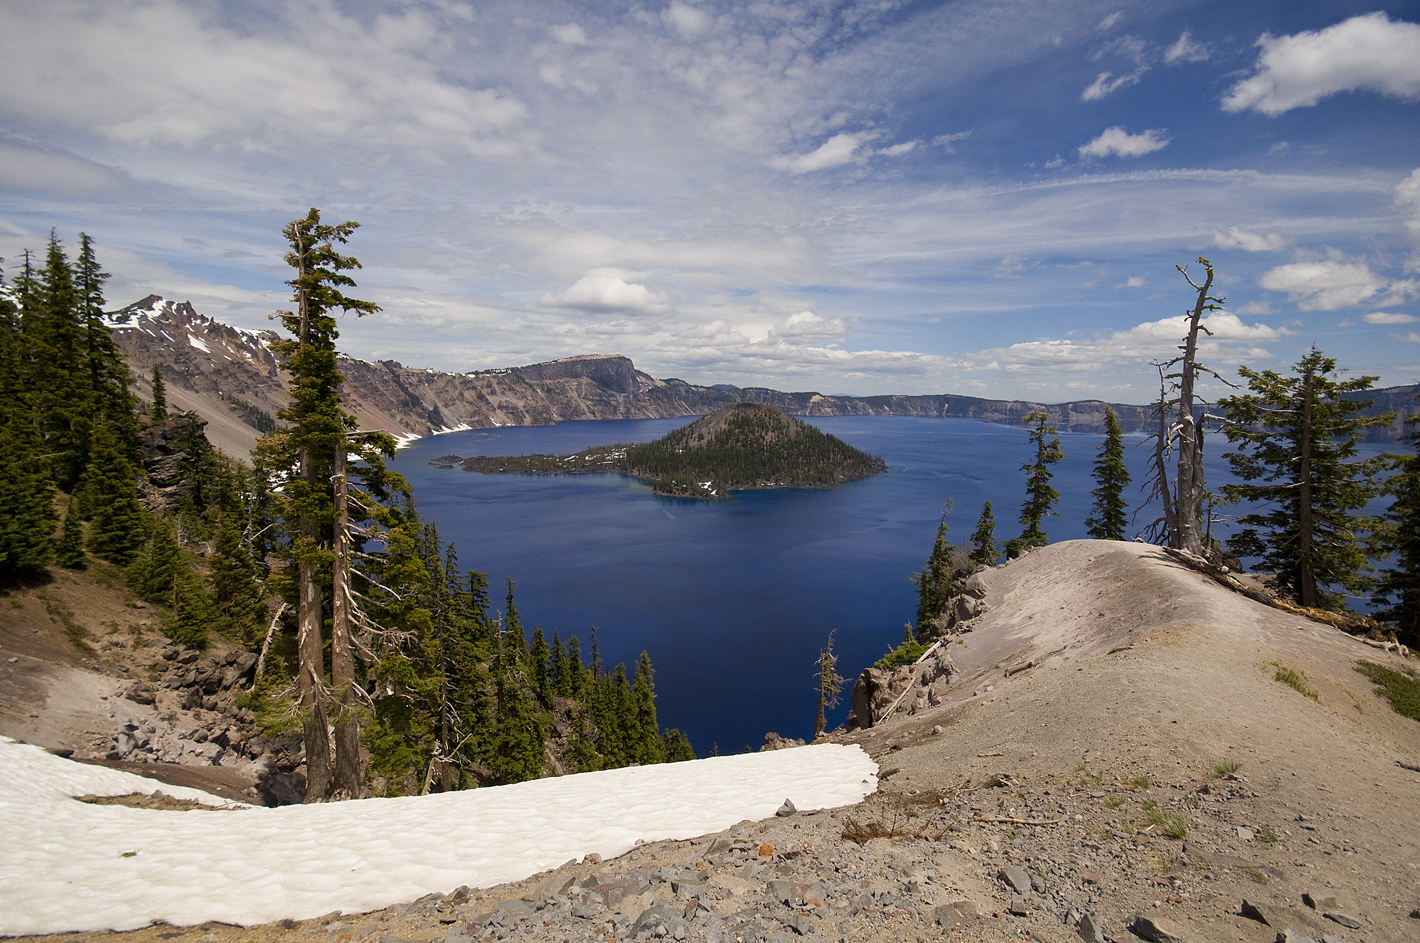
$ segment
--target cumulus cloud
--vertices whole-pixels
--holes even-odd
[[[1126,279],[1125,281],[1114,286],[1116,288],[1140,288],[1146,286],[1146,279],[1141,276],[1133,276]]]
[[[1101,158],[1113,155],[1124,157],[1139,157],[1166,147],[1171,140],[1165,136],[1165,129],[1151,129],[1136,135],[1130,135],[1121,125],[1107,129],[1089,143],[1078,149],[1081,159]]]
[[[1358,306],[1367,301],[1383,304],[1397,303],[1415,295],[1420,288],[1415,281],[1393,281],[1373,271],[1363,262],[1348,262],[1326,260],[1293,263],[1274,268],[1263,274],[1257,283],[1264,289],[1288,293],[1288,298],[1303,310],[1336,310]]]
[[[1413,323],[1417,321],[1416,317],[1403,313],[1373,312],[1362,316],[1365,322],[1371,324],[1398,324]]]
[[[575,46],[588,45],[589,41],[582,27],[576,23],[554,25],[549,28],[549,34],[553,39],[561,44]]]
[[[651,291],[644,284],[627,282],[624,278],[625,273],[617,269],[591,270],[562,293],[545,293],[540,300],[541,304],[549,307],[570,308],[588,312],[604,313],[611,312],[634,314],[660,314],[670,309],[664,293]]]
[[[1420,333],[1412,331],[1404,335],[1396,335],[1402,340],[1412,342],[1420,343]]]
[[[1213,236],[1213,245],[1220,248],[1238,248],[1249,252],[1276,251],[1288,245],[1289,241],[1286,237],[1275,232],[1264,234],[1247,231],[1237,226],[1233,226],[1224,231],[1214,231]]]
[[[810,311],[802,311],[791,316],[775,325],[771,332],[771,337],[793,343],[822,343],[841,340],[845,333],[845,325],[841,319],[825,319]]]
[[[1192,40],[1190,31],[1185,30],[1180,36],[1178,40],[1165,51],[1164,60],[1166,64],[1172,65],[1184,62],[1188,63],[1205,61],[1211,56],[1205,45],[1197,43]]]
[[[1365,90],[1405,100],[1420,99],[1420,25],[1401,21],[1391,21],[1384,11],[1357,16],[1322,30],[1280,37],[1264,34],[1256,43],[1262,50],[1251,76],[1236,83],[1223,100],[1223,110],[1233,112],[1252,109],[1274,117],[1296,108],[1313,106],[1324,97],[1341,92]]]

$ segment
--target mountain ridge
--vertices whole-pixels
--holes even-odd
[[[1125,432],[1149,431],[1151,407],[1086,400],[1049,404],[1020,400],[996,400],[948,393],[833,396],[811,391],[787,392],[760,387],[700,386],[677,378],[657,379],[636,368],[630,359],[621,355],[585,354],[559,360],[461,373],[406,366],[395,360],[369,361],[341,356],[346,409],[366,428],[386,432],[403,441],[439,432],[513,425],[549,425],[568,420],[669,418],[704,415],[733,402],[768,403],[795,415],[818,417],[839,415],[958,417],[1013,424],[1032,411],[1046,412],[1060,432],[1103,433],[1105,405],[1112,406]],[[169,402],[176,408],[195,411],[209,421],[208,437],[230,454],[247,455],[262,430],[286,404],[286,382],[281,359],[268,345],[280,336],[274,331],[252,332],[234,328],[197,312],[189,302],[178,303],[151,295],[112,314],[115,336],[133,370],[135,393],[151,399],[150,377],[155,364],[162,367]],[[1396,423],[1371,433],[1372,440],[1398,439],[1404,415],[1417,413],[1413,386],[1368,391],[1377,412],[1397,411]]]

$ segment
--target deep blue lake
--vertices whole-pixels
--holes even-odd
[[[493,598],[501,604],[506,577],[513,577],[523,625],[579,638],[587,655],[589,628],[596,625],[603,661],[631,666],[644,648],[654,662],[660,724],[684,730],[701,756],[759,747],[767,730],[791,737],[811,737],[816,705],[816,658],[832,630],[841,674],[850,679],[902,639],[904,622],[915,617],[916,591],[909,577],[924,564],[946,499],[955,499],[949,522],[953,543],[966,541],[987,498],[993,502],[998,542],[1016,536],[1026,474],[1018,469],[1032,457],[1026,429],[968,419],[897,417],[832,417],[811,419],[813,425],[887,461],[888,473],[830,491],[792,490],[741,492],[717,503],[654,497],[648,484],[619,476],[545,477],[479,474],[430,468],[427,461],[443,455],[569,453],[598,444],[651,441],[692,419],[578,421],[547,427],[516,427],[458,432],[416,440],[390,463],[411,480],[422,516],[437,523],[443,541],[456,543],[461,568],[489,574]],[[1067,458],[1054,468],[1059,516],[1046,521],[1051,541],[1083,537],[1092,499],[1091,468],[1104,438],[1098,435],[1061,434]],[[1147,456],[1143,437],[1127,437],[1131,501],[1139,502]],[[1228,479],[1221,436],[1213,440],[1206,468],[1210,488]],[[848,691],[830,717],[830,728],[846,716]],[[1155,516],[1153,507],[1138,516],[1141,524]]]

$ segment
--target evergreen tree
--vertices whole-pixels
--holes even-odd
[[[90,425],[95,405],[90,385],[85,352],[85,341],[80,314],[80,301],[69,262],[57,237],[51,233],[44,265],[26,302],[22,324],[30,363],[31,379],[43,442],[54,481],[65,491],[73,490],[88,462]]]
[[[1089,535],[1095,539],[1125,540],[1128,504],[1122,495],[1131,478],[1125,465],[1123,436],[1112,407],[1106,406],[1105,419],[1106,437],[1094,465],[1094,479],[1097,487],[1091,492],[1095,498],[1092,515],[1086,521]]]
[[[1001,553],[996,541],[994,531],[995,523],[990,500],[986,500],[981,514],[970,538],[971,553],[968,558],[973,566],[993,566],[999,558]]]
[[[84,338],[84,356],[95,412],[111,424],[130,461],[138,461],[137,402],[129,390],[130,376],[126,360],[110,332],[104,312],[103,283],[110,277],[99,265],[91,238],[81,231],[79,252],[74,269],[74,280],[80,319]]]
[[[95,429],[90,464],[85,474],[85,496],[92,511],[92,521],[88,534],[88,549],[96,555],[115,563],[127,565],[142,544],[146,535],[145,514],[137,495],[137,472],[124,456],[111,425],[100,420]]]
[[[179,645],[204,649],[208,642],[208,632],[216,614],[210,601],[203,591],[196,577],[189,571],[182,571],[173,582],[171,599],[172,616],[165,626],[165,631],[170,640]]]
[[[1380,469],[1383,459],[1354,460],[1360,428],[1391,423],[1394,415],[1360,416],[1370,401],[1345,397],[1368,389],[1377,377],[1335,380],[1336,363],[1314,347],[1294,368],[1294,377],[1240,368],[1251,392],[1227,398],[1219,403],[1225,418],[1224,433],[1237,450],[1224,454],[1236,476],[1246,484],[1225,485],[1221,490],[1230,501],[1251,501],[1264,508],[1238,518],[1243,526],[1228,543],[1237,556],[1260,557],[1264,566],[1274,573],[1275,585],[1307,607],[1341,610],[1347,596],[1370,588],[1364,535],[1374,523],[1355,512],[1364,508],[1375,492],[1369,479]]]
[[[232,517],[219,508],[216,514],[214,528],[214,552],[208,559],[216,607],[246,635],[254,628],[258,617],[264,610],[261,585],[257,575],[257,569]]]
[[[515,584],[512,578],[508,576],[505,616],[505,642],[519,658],[526,653],[526,640],[514,598]]]
[[[161,367],[155,363],[153,367],[151,378],[152,402],[149,408],[149,416],[153,422],[164,422],[168,417],[164,381],[162,375]]]
[[[1033,461],[1021,466],[1021,470],[1029,473],[1026,499],[1022,506],[1019,520],[1024,530],[1018,538],[1008,542],[1008,555],[1018,556],[1023,550],[1046,545],[1048,538],[1042,528],[1045,517],[1058,514],[1052,509],[1060,494],[1049,484],[1053,474],[1048,467],[1066,458],[1061,446],[1055,428],[1049,424],[1049,416],[1042,412],[1033,412],[1022,418],[1023,424],[1031,425],[1030,438],[1036,453]]]
[[[954,570],[954,559],[957,548],[946,540],[949,529],[946,519],[952,508],[952,499],[947,499],[931,551],[922,571],[912,577],[918,588],[918,603],[916,617],[916,628],[919,633],[931,633],[937,621],[944,611],[951,594],[950,587]]]
[[[0,516],[0,576],[28,575],[43,569],[49,560],[53,548],[50,537],[56,520],[49,485],[49,468],[42,456],[42,446],[36,427],[17,308],[10,300],[0,277],[0,435],[4,435],[4,447],[0,449]]]
[[[557,680],[559,696],[570,698],[581,698],[584,692],[584,682],[587,670],[581,659],[580,642],[575,634],[567,642],[565,656],[561,664]]]
[[[696,759],[696,755],[688,737],[677,728],[667,728],[662,735],[662,754],[666,763],[675,763]]]
[[[125,577],[127,584],[139,597],[151,602],[165,602],[172,598],[176,579],[188,572],[171,521],[163,517],[153,517],[150,522],[147,540],[126,568]]]
[[[654,674],[648,652],[643,650],[638,659],[632,689],[632,721],[629,725],[632,740],[628,751],[631,762],[644,765],[663,762],[663,757],[660,730],[655,705]]]
[[[1382,574],[1373,599],[1380,617],[1395,625],[1400,639],[1413,648],[1420,647],[1420,426],[1407,436],[1416,454],[1395,457],[1395,472],[1387,482],[1385,490],[1393,499],[1385,514],[1379,549],[1381,553],[1394,556],[1394,566]],[[1418,418],[1412,416],[1407,422],[1414,424]]]
[[[72,495],[67,504],[58,547],[54,560],[60,565],[69,569],[83,569],[86,565],[86,556],[84,550],[84,535],[83,524],[76,510],[77,501]]]
[[[550,654],[540,625],[535,624],[532,643],[528,654],[532,685],[544,705],[552,705],[553,689],[549,665]]]
[[[286,260],[297,273],[288,283],[294,290],[295,310],[281,312],[282,322],[293,338],[271,345],[286,357],[292,403],[279,414],[290,426],[263,439],[263,458],[289,474],[280,494],[281,515],[291,538],[287,549],[295,564],[299,670],[297,676],[307,762],[307,801],[320,801],[337,792],[358,794],[359,782],[335,781],[336,771],[358,771],[358,759],[347,754],[358,747],[358,732],[348,725],[336,735],[337,756],[332,758],[324,693],[323,587],[337,579],[330,572],[344,557],[346,534],[336,535],[338,480],[343,488],[347,431],[354,422],[340,408],[340,385],[343,379],[337,366],[335,309],[362,315],[380,310],[375,304],[346,296],[341,290],[355,285],[346,271],[360,267],[358,261],[335,251],[358,228],[358,223],[324,224],[314,207],[305,218],[291,222],[283,231],[290,247]],[[349,696],[354,677],[353,651],[341,613],[348,587],[342,586],[333,594],[331,685]],[[341,707],[347,723],[353,723],[353,713]]]

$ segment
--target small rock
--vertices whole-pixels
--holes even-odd
[[[1243,841],[1253,841],[1255,837],[1255,834],[1253,830],[1244,826],[1239,826],[1236,831],[1239,839]]]
[[[961,900],[939,905],[935,911],[935,918],[938,924],[944,929],[967,927],[975,923],[979,915],[974,904],[968,900]]]
[[[1172,923],[1161,918],[1144,916],[1140,914],[1136,914],[1129,928],[1135,935],[1154,943],[1181,943],[1182,937],[1180,931]]]
[[[1085,943],[1105,943],[1100,920],[1097,914],[1088,913],[1080,918],[1076,931]]]
[[[1276,943],[1317,943],[1313,939],[1295,928],[1288,928],[1278,933],[1276,939]]]
[[[1362,927],[1362,922],[1355,917],[1343,911],[1326,911],[1322,914],[1325,918],[1350,929],[1358,929]]]
[[[759,846],[758,853],[759,857],[772,857],[775,850],[773,845],[768,843],[764,843]]]
[[[798,810],[790,799],[786,798],[784,802],[774,814],[778,817],[786,817],[796,814]]]
[[[1258,922],[1268,926],[1276,926],[1277,924],[1270,914],[1259,905],[1249,901],[1247,899],[1243,899],[1240,910],[1240,914],[1244,917]]]
[[[1029,894],[1031,890],[1031,877],[1024,869],[1012,864],[1007,864],[1000,867],[996,876],[999,881],[1015,890],[1017,894],[1024,895]]]
[[[1029,912],[1025,899],[1018,895],[1013,896],[1007,912],[1014,916],[1027,916]]]

